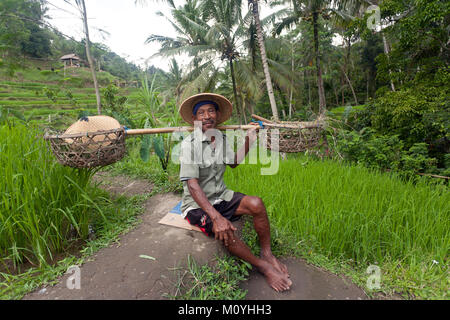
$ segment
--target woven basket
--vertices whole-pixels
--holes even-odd
[[[301,123],[291,122],[284,122],[278,126],[274,123],[267,131],[267,148],[273,151],[277,151],[281,152],[290,153],[302,152],[314,148],[319,144],[321,136],[322,128],[319,124],[312,126],[302,127]],[[272,143],[272,139],[277,137],[279,138],[278,148]],[[287,128],[282,125],[291,125],[293,128]],[[274,130],[274,129],[278,129],[278,136]]]
[[[43,138],[49,141],[52,150],[59,163],[63,165],[75,168],[89,168],[106,166],[115,162],[123,158],[126,150],[125,139],[125,131],[116,120],[110,117],[102,116],[95,116],[80,119],[62,134],[46,134]]]

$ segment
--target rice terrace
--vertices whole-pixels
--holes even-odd
[[[319,0],[249,1],[231,0],[93,1],[77,0],[1,0],[0,5],[0,163],[2,182],[0,189],[0,300],[449,300],[450,194],[449,16],[450,2],[438,0],[325,1]],[[183,304],[182,315],[196,311]],[[215,311],[206,306],[203,310],[213,317]]]

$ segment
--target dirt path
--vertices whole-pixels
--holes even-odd
[[[23,298],[40,300],[55,299],[150,299],[154,300],[167,299],[167,295],[175,295],[177,276],[174,268],[186,266],[188,255],[192,255],[199,264],[211,263],[216,256],[226,254],[222,246],[217,242],[199,232],[185,230],[158,224],[159,220],[181,200],[179,195],[169,193],[155,195],[147,201],[141,224],[120,238],[120,243],[100,250],[80,267],[81,289],[68,289],[66,283],[71,274],[63,275],[56,286],[40,288]],[[293,284],[291,290],[285,293],[277,293],[268,286],[262,275],[255,271],[251,272],[249,280],[240,286],[248,291],[247,299],[252,300],[268,299],[273,300],[314,299],[368,299],[363,291],[350,282],[311,266],[300,259],[289,258],[283,260],[288,266]],[[130,181],[123,177],[107,177],[102,175],[96,178],[106,182],[104,186],[111,186],[109,178],[118,182],[111,192],[133,194],[150,191],[152,186],[141,181]],[[145,255],[154,259],[139,257]],[[123,187],[118,189],[118,184]]]

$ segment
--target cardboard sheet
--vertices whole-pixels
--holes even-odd
[[[162,224],[183,229],[197,231],[201,232],[201,230],[197,227],[190,224],[187,220],[182,217],[180,208],[181,206],[181,200],[176,206],[159,221],[160,224]]]

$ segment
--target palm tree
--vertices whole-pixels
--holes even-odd
[[[160,51],[155,55],[167,56],[172,57],[178,55],[185,54],[192,58],[191,63],[187,66],[185,74],[179,80],[177,87],[186,86],[181,98],[185,97],[193,91],[204,89],[205,84],[216,70],[209,62],[208,56],[208,52],[214,50],[205,38],[210,27],[202,20],[202,13],[197,0],[188,0],[186,4],[182,7],[177,8],[173,1],[167,0],[171,8],[171,17],[166,16],[160,12],[157,13],[166,18],[178,34],[176,38],[168,37],[161,35],[152,34],[147,38],[146,43],[158,42],[161,46]],[[179,69],[178,63],[176,66],[172,63],[172,69]],[[177,77],[181,77],[180,73]]]
[[[350,60],[352,41],[353,34],[350,32],[346,32],[346,30],[349,30],[351,25],[352,20],[340,17],[335,17],[334,22],[334,26],[337,30],[341,36],[343,41],[342,47],[344,52],[342,53],[343,59],[343,64],[338,64],[338,67],[341,71],[341,87],[345,79],[352,93],[355,104],[356,105],[358,104],[358,100],[350,78],[349,66]],[[341,90],[342,98],[342,104],[345,105],[344,98],[344,90]]]
[[[279,35],[281,31],[302,19],[306,21],[311,21],[313,29],[313,42],[315,63],[316,67],[317,83],[319,99],[319,113],[322,114],[326,112],[326,103],[321,64],[321,59],[319,47],[319,18],[322,17],[328,20],[331,12],[336,12],[337,10],[332,6],[333,2],[322,0],[283,0],[285,1],[278,1],[282,3],[291,2],[292,4],[292,10],[282,10],[282,14],[287,15],[281,22],[277,24],[274,33]]]
[[[275,87],[274,91],[278,90],[280,93],[280,109],[284,117],[287,110],[284,110],[282,103],[283,101],[283,96],[286,97],[286,106],[292,109],[292,98],[293,93],[295,90],[294,82],[299,75],[293,66],[293,60],[292,53],[293,47],[289,40],[285,38],[277,38],[269,37],[265,40],[267,55],[267,59],[269,63],[272,79]],[[292,110],[289,112],[292,116]]]
[[[165,105],[172,97],[176,96],[176,104],[178,105],[180,101],[181,97],[182,89],[182,79],[183,81],[182,71],[176,59],[172,58],[170,61],[169,72],[165,72],[163,75],[165,79],[165,85],[162,92],[160,94],[163,100],[161,105]]]
[[[222,62],[226,62],[230,73],[232,83],[234,103],[241,123],[243,115],[246,122],[244,110],[239,98],[236,75],[236,65],[239,61],[241,54],[238,50],[244,43],[248,34],[248,23],[251,18],[251,13],[242,18],[242,0],[204,0],[200,3],[196,0],[188,0],[183,7],[176,8],[172,1],[168,1],[172,8],[171,13],[172,19],[166,17],[178,33],[176,38],[154,35],[149,36],[146,42],[159,42],[162,46],[157,55],[171,56],[185,53],[192,58],[186,78],[191,80],[183,92],[183,97],[196,92],[192,90],[203,90],[205,86],[211,87],[211,79],[215,79],[220,68],[224,67]]]
[[[258,0],[248,0],[249,6],[251,6],[254,20],[256,29],[256,33],[260,51],[262,63],[265,79],[273,116],[275,121],[279,121],[278,115],[278,111],[273,91],[273,87],[270,75],[266,52],[261,24],[259,16],[259,7]]]
[[[236,76],[235,67],[236,61],[240,58],[240,54],[238,50],[240,43],[247,32],[246,23],[248,20],[248,16],[243,19],[241,10],[243,1],[239,0],[228,1],[230,0],[204,0],[202,4],[203,17],[205,21],[212,21],[213,24],[207,34],[208,42],[213,46],[215,51],[221,55],[220,59],[223,61],[226,60],[229,66],[233,89],[234,102],[235,102],[237,111],[240,116],[240,122],[242,122],[241,115],[241,111],[245,121],[246,122],[245,112],[238,96],[238,92],[236,84]]]

